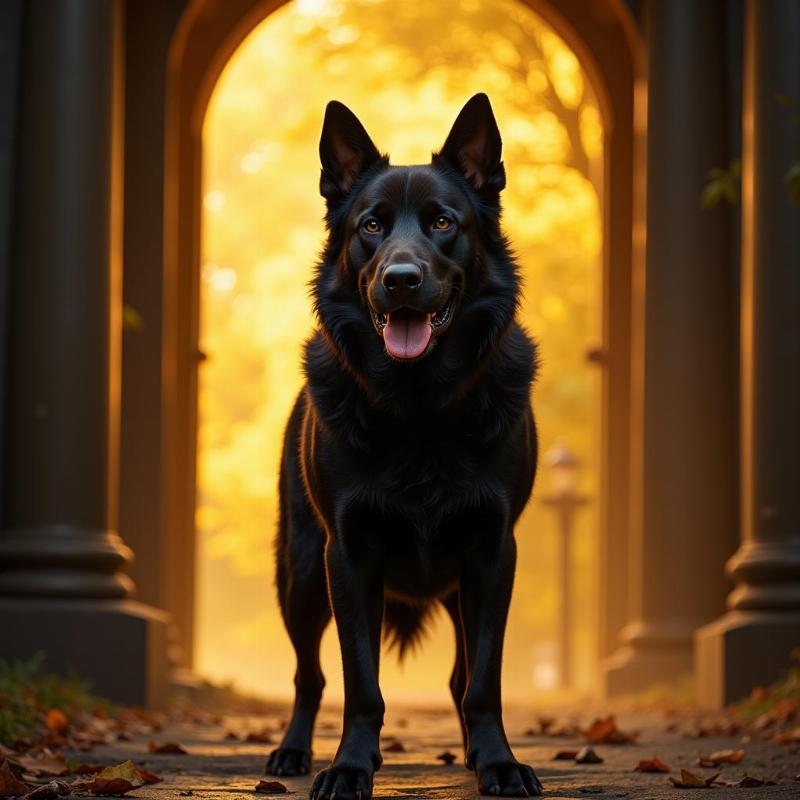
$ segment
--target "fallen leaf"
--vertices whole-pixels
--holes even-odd
[[[575,760],[575,759],[579,752],[578,750],[561,750],[554,755],[552,760]]]
[[[405,752],[406,750],[404,746],[401,741],[395,740],[388,745],[384,748],[383,748],[385,752]]]
[[[699,755],[697,759],[697,764],[702,767],[709,768],[714,768],[724,764],[736,764],[742,761],[745,755],[745,751],[728,749],[714,752],[708,756]]]
[[[144,781],[131,760],[106,768],[97,773],[90,781],[72,784],[73,790],[90,793],[94,795],[111,795],[118,796],[126,793],[143,785]]]
[[[629,744],[635,742],[637,734],[631,734],[620,731],[616,725],[615,717],[611,715],[605,718],[599,718],[594,721],[585,732],[585,737],[590,743],[599,744]]]
[[[286,786],[282,783],[278,781],[272,781],[260,780],[254,790],[259,793],[270,794],[286,793],[288,791]]]
[[[745,774],[742,779],[737,782],[716,781],[715,785],[727,788],[753,788],[770,785],[776,785],[775,781],[759,779]]]
[[[442,761],[446,765],[452,765],[455,761],[457,757],[456,755],[449,751],[445,751],[436,756],[437,759]]]
[[[136,768],[136,772],[144,783],[150,785],[162,782],[163,778],[145,769],[141,768]]]
[[[575,763],[586,764],[603,763],[603,758],[598,755],[592,747],[587,746],[583,748],[575,755],[574,759]]]
[[[248,742],[253,742],[266,744],[270,744],[274,743],[271,733],[267,729],[263,729],[260,731],[256,731],[248,733],[245,740]]]
[[[48,730],[63,734],[69,729],[69,721],[65,714],[60,710],[56,708],[52,708],[47,713],[45,717],[45,725]]]
[[[635,771],[646,773],[668,773],[672,769],[657,757],[655,755],[652,759],[639,761]]]
[[[46,748],[42,752],[36,755],[29,755],[18,757],[15,761],[22,766],[26,772],[39,776],[59,776],[64,775],[70,772],[69,768],[62,754],[56,754]]]
[[[170,742],[161,744],[151,741],[148,745],[148,752],[156,754],[187,754],[187,752],[179,743]]]
[[[227,731],[225,734],[224,739],[232,741],[236,740],[240,740],[238,734],[232,731]]]
[[[12,770],[10,765],[6,759],[0,765],[0,797],[16,797],[25,795],[30,791],[31,787],[19,780]]]
[[[680,780],[670,776],[669,780],[676,788],[710,788],[719,775],[719,772],[708,778],[700,776],[685,769],[681,769],[681,776]]]

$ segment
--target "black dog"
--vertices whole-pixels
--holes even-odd
[[[504,732],[501,707],[501,654],[517,556],[513,528],[531,493],[538,445],[528,396],[535,371],[535,348],[515,319],[519,293],[519,276],[500,226],[499,194],[505,184],[499,132],[487,97],[479,93],[462,109],[442,150],[426,166],[394,167],[380,155],[358,119],[341,103],[328,104],[321,139],[321,192],[327,202],[328,240],[316,272],[313,293],[319,326],[305,346],[305,382],[286,429],[280,477],[280,525],[277,543],[277,581],[282,613],[298,659],[294,712],[281,746],[270,755],[266,771],[280,776],[309,772],[313,726],[324,684],[319,659],[320,640],[333,610],[343,657],[345,698],[342,740],[332,763],[314,778],[311,800],[369,799],[381,760],[379,737],[385,708],[378,682],[381,629],[402,652],[418,639],[438,601],[452,618],[459,644],[450,685],[462,727],[467,766],[476,772],[481,793],[508,796],[539,795],[542,788],[532,768],[515,760]]]

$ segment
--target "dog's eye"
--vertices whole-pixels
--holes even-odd
[[[382,231],[382,227],[379,221],[373,217],[369,217],[362,225],[363,229],[367,232],[372,234],[376,234]]]
[[[447,216],[443,215],[438,215],[435,219],[432,226],[434,230],[444,231],[450,229],[453,223]]]

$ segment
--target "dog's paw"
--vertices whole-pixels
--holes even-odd
[[[311,763],[311,754],[308,750],[279,747],[269,755],[265,769],[265,773],[269,775],[286,776],[304,775],[310,773]]]
[[[318,773],[314,779],[310,792],[310,800],[369,800],[372,795],[372,772],[351,766],[340,766],[333,765]]]
[[[531,766],[514,761],[488,764],[479,769],[477,775],[480,794],[506,797],[530,797],[543,795],[543,787]]]

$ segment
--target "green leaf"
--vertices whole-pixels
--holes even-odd
[[[709,171],[707,183],[701,197],[703,207],[709,209],[714,207],[724,200],[734,206],[738,201],[741,178],[741,163],[738,159],[731,162],[727,169],[714,168]]]

